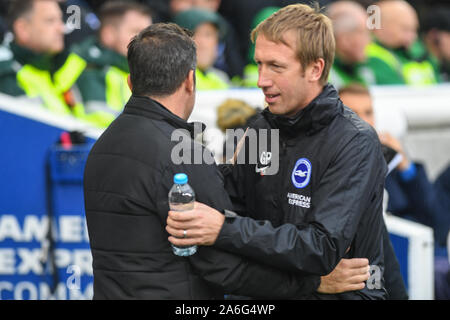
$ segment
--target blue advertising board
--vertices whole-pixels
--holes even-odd
[[[86,144],[66,149],[56,145],[64,129],[12,113],[0,109],[0,299],[92,299],[92,260],[85,220],[82,181],[85,160],[94,140],[89,138]]]

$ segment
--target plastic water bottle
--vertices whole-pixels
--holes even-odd
[[[169,192],[168,196],[169,206],[171,211],[186,211],[194,209],[195,194],[193,190],[188,183],[188,179],[187,175],[183,173],[179,173],[174,175],[174,184]],[[195,254],[197,251],[197,245],[180,247],[172,245],[173,251],[174,254],[180,256],[189,256]]]

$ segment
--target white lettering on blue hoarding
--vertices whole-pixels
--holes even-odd
[[[47,216],[40,217],[35,215],[28,215],[24,217],[22,226],[15,215],[0,215],[0,242],[9,239],[18,242],[43,241],[47,233],[49,225]],[[88,242],[88,236],[86,224],[84,218],[78,215],[62,215],[57,218],[57,223],[53,222],[52,229],[53,233],[53,237],[56,241],[69,242]]]
[[[61,278],[53,292],[49,283],[45,282],[53,268],[51,264],[43,263],[44,252],[43,248],[49,229],[49,218],[45,215],[31,215],[19,216],[8,214],[0,214],[0,300],[7,299],[29,300],[38,299],[92,299],[93,292],[92,283],[92,256],[90,250],[86,223],[84,215],[61,215],[52,220],[52,237],[57,247],[53,250],[55,265]]]
[[[89,283],[85,288],[84,291],[78,290],[74,290],[67,288],[66,283],[60,282],[52,295],[50,287],[46,282],[35,283],[30,281],[23,281],[16,283],[5,281],[0,281],[0,299],[5,299],[5,297],[16,300],[90,300],[93,296],[93,284]]]

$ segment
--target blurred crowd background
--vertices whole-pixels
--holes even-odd
[[[253,46],[249,37],[251,30],[261,21],[283,6],[303,1],[275,0],[156,0],[126,1],[76,0],[59,1],[43,0],[0,0],[0,38],[3,43],[0,49],[0,92],[13,96],[25,96],[41,100],[47,108],[60,114],[70,114],[101,128],[106,127],[118,114],[131,94],[126,82],[128,67],[126,59],[127,44],[134,35],[151,23],[160,22],[174,22],[193,31],[198,51],[197,90],[225,89],[237,87],[257,87],[257,67],[253,60]],[[450,69],[450,8],[448,2],[443,0],[379,1],[342,1],[322,0],[316,2],[333,21],[336,39],[336,56],[329,81],[339,88],[355,82],[368,86],[389,84],[428,85],[448,81]],[[373,4],[378,6],[371,10]]]

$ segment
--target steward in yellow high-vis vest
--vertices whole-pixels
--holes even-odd
[[[77,85],[80,91],[87,114],[95,114],[109,124],[119,115],[131,95],[131,91],[128,86],[127,82],[127,78],[129,74],[129,69],[126,57],[100,44],[96,37],[89,38],[79,45],[74,47],[73,51],[85,59],[87,63],[86,68],[77,81]]]
[[[131,95],[127,80],[129,73],[127,57],[127,47],[132,38],[142,30],[152,23],[151,13],[147,6],[131,1],[107,1],[98,9],[98,15],[100,22],[100,27],[96,35],[88,38],[73,47],[73,51],[87,61],[86,69],[77,81],[85,108],[86,114],[95,116],[108,125],[120,114]]]
[[[64,52],[56,55],[44,54],[38,54],[13,42],[8,45],[3,44],[0,48],[0,92],[14,96],[26,95],[27,97],[39,99],[45,108],[56,114],[63,115],[71,115],[81,120],[86,121],[93,125],[101,127],[102,125],[96,119],[85,114],[83,105],[80,98],[75,85],[78,78],[85,68],[86,62],[79,56],[73,53]]]
[[[217,90],[226,89],[230,88],[230,84],[227,75],[223,71],[213,68],[208,69],[207,71],[203,71],[197,68],[195,73],[196,77],[196,88],[199,90]]]
[[[378,42],[373,42],[367,46],[368,63],[367,64],[373,71],[375,75],[377,84],[395,84],[424,85],[435,84],[439,82],[438,70],[430,57],[424,52],[419,56],[419,50],[413,50],[421,45],[417,43],[409,49],[400,48],[396,49],[391,49],[384,46]]]
[[[230,80],[228,76],[225,72],[214,67],[215,62],[217,58],[217,53],[219,46],[219,41],[225,36],[227,29],[222,17],[217,13],[199,8],[195,8],[189,10],[183,11],[177,14],[174,18],[174,22],[180,26],[193,32],[193,38],[197,46],[197,66],[195,74],[196,78],[196,88],[201,91],[204,90],[218,90],[230,88]]]

